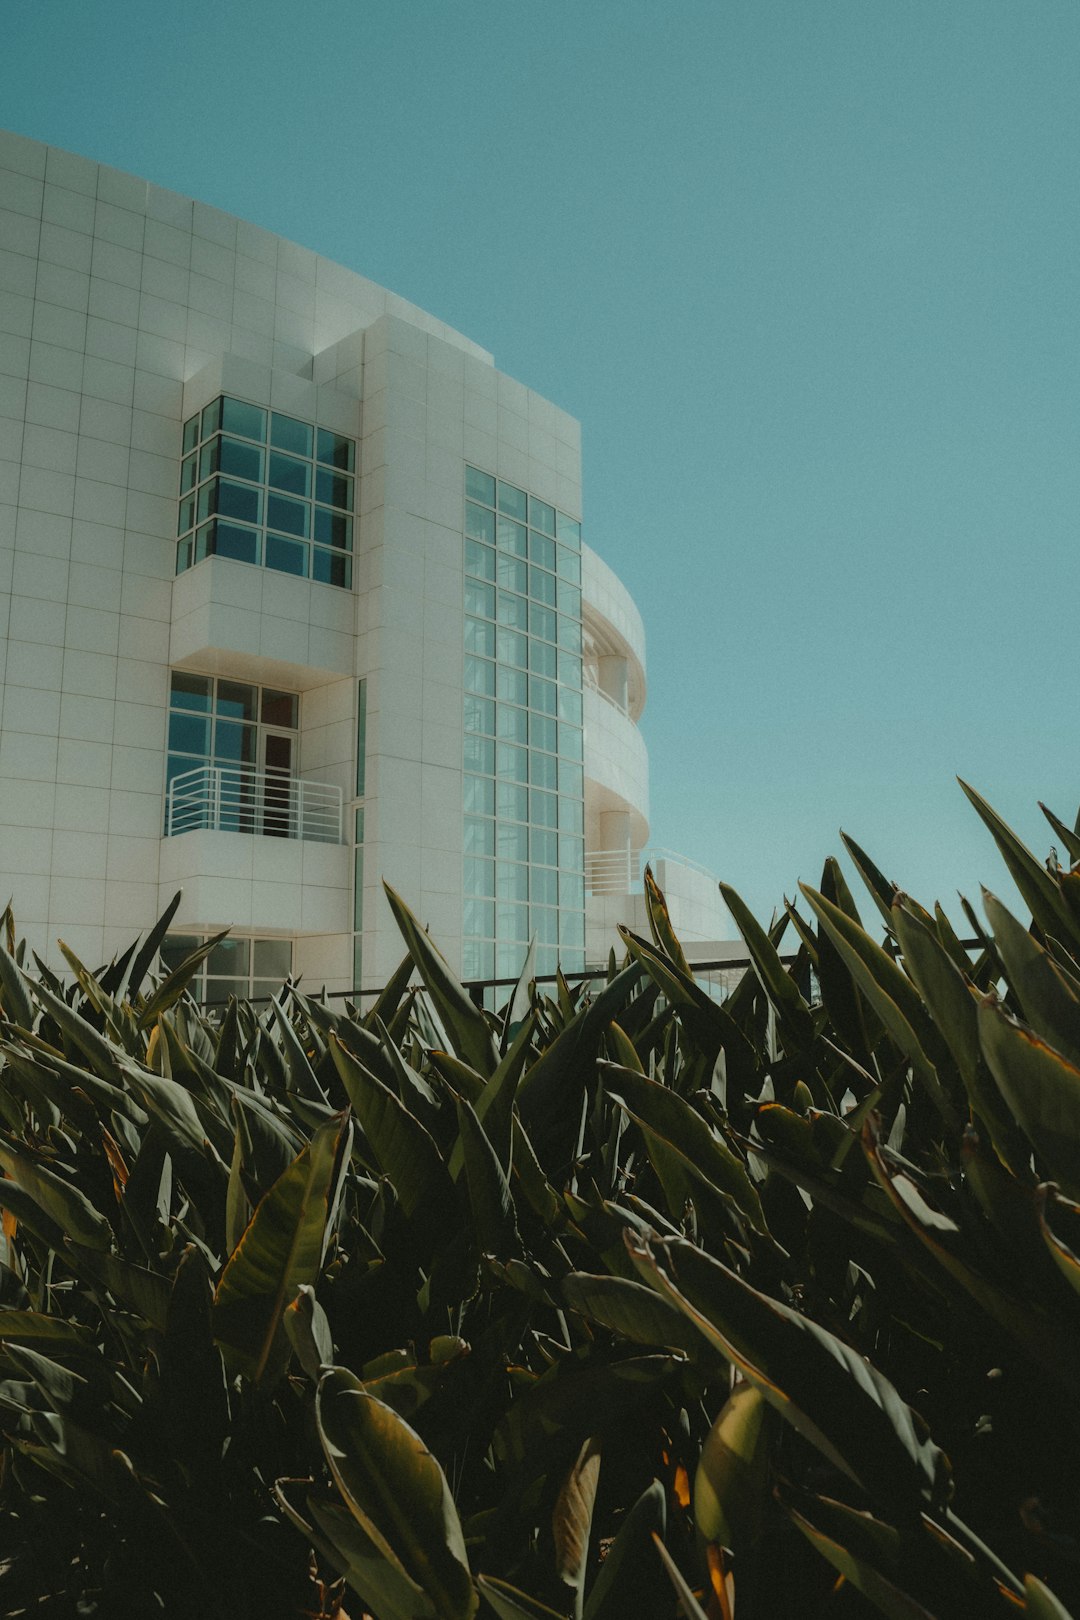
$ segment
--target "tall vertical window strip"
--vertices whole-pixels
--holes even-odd
[[[365,795],[366,757],[366,679],[360,679],[358,683],[357,708],[357,747],[356,770],[356,797],[362,799]]]
[[[355,441],[333,431],[223,395],[183,425],[176,568],[177,575],[213,554],[351,589],[355,483]]]
[[[475,467],[466,466],[465,514],[464,969],[465,978],[506,977],[519,971],[529,940],[537,937],[537,972],[584,967],[584,820],[582,694],[581,523],[535,497]]]
[[[364,872],[363,852],[364,836],[364,809],[357,809],[355,814],[354,868],[353,875],[353,989],[358,992],[362,987],[363,937],[363,894]]]

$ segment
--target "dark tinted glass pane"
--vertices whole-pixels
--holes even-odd
[[[317,459],[321,462],[335,467],[346,472],[353,472],[355,445],[352,439],[321,428],[318,431],[318,442]]]
[[[312,451],[312,429],[310,425],[279,413],[272,413],[270,443],[276,448],[310,458]]]
[[[501,512],[524,523],[527,515],[527,500],[525,492],[511,485],[500,482],[498,486],[498,507]]]
[[[200,437],[205,439],[218,430],[221,424],[221,410],[222,402],[219,398],[204,408],[201,418]]]
[[[170,752],[192,755],[207,759],[209,755],[210,722],[208,716],[174,712],[169,716],[168,745]]]
[[[256,721],[258,713],[258,688],[249,684],[224,680],[218,682],[216,711],[220,718]]]
[[[261,519],[261,491],[252,487],[217,478],[200,488],[198,502],[198,516],[200,520],[215,513],[250,523],[259,523]]]
[[[215,442],[215,446],[219,446],[218,468],[214,469],[233,476],[242,478],[255,482],[261,482],[263,477],[263,452],[256,447],[238,440],[223,437]]]
[[[353,479],[342,473],[319,468],[316,477],[316,498],[330,505],[350,511],[353,507]]]
[[[534,497],[530,497],[529,506],[529,520],[532,526],[551,536],[555,535],[555,512],[553,507],[541,501]]]
[[[494,514],[470,503],[466,503],[466,534],[470,537],[491,544],[495,542],[495,519]]]
[[[190,530],[194,523],[195,503],[195,496],[188,496],[179,503],[177,534],[183,534]]]
[[[192,539],[189,537],[179,542],[177,548],[176,573],[179,574],[185,571],[191,566],[192,558]]]
[[[162,964],[170,971],[181,964],[202,942],[199,937],[178,934],[167,936],[160,945],[159,953]]]
[[[194,560],[198,562],[213,554],[215,523],[211,522],[199,529],[195,537]]]
[[[212,548],[213,554],[252,564],[259,564],[259,535],[257,531],[229,522],[219,520],[213,527]]]
[[[275,488],[300,496],[309,496],[311,492],[311,468],[309,463],[278,453],[271,453],[269,461],[269,484]]]
[[[463,742],[463,764],[465,769],[480,775],[491,775],[494,768],[494,753],[495,745],[491,738],[466,732]],[[493,813],[493,808],[485,810],[488,815]]]
[[[304,537],[308,536],[309,530],[311,508],[307,503],[291,499],[287,496],[270,493],[268,497],[267,518],[268,526],[286,533]]]
[[[466,466],[466,493],[470,498],[490,506],[494,506],[495,492],[495,481],[493,477],[471,466]]]
[[[191,417],[183,426],[182,454],[186,455],[193,450],[199,440],[199,415]]]
[[[214,761],[225,764],[254,764],[256,757],[256,728],[252,725],[245,725],[235,722],[218,720],[215,730]]]
[[[348,550],[352,548],[352,535],[353,519],[348,515],[317,506],[314,510],[314,538],[321,543]]]
[[[257,974],[280,982],[291,973],[291,941],[284,939],[262,939],[253,941],[253,971]]]
[[[307,577],[309,548],[306,543],[267,533],[266,539],[266,567],[300,577]]]
[[[283,728],[296,729],[298,721],[298,698],[296,694],[265,689],[261,693],[261,718],[264,723]]]
[[[261,408],[226,397],[221,400],[222,410],[222,426],[225,431],[238,434],[246,438],[265,441],[266,435],[266,412]]]
[[[319,582],[328,583],[345,588],[351,588],[353,560],[349,552],[330,551],[314,546],[312,554],[312,577]]]
[[[193,453],[183,461],[181,469],[180,490],[181,494],[187,493],[193,488],[197,480],[197,458]]]
[[[171,707],[200,712],[209,713],[211,706],[212,680],[208,677],[174,670],[171,677]]]
[[[246,977],[250,970],[250,940],[240,937],[230,937],[216,945],[209,954],[207,961],[207,969],[209,973],[225,977]]]
[[[475,694],[466,694],[464,701],[464,721],[466,731],[486,735],[493,735],[495,728],[495,705],[492,700]]]

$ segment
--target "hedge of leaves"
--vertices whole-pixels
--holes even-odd
[[[763,1620],[771,1616],[1064,1617],[1080,1603],[1080,835],[1050,817],[1071,868],[1037,861],[970,791],[1033,918],[1028,925],[987,893],[974,947],[885,880],[857,845],[847,845],[871,897],[867,929],[835,861],[767,933],[730,889],[723,892],[754,965],[722,1005],[698,988],[650,879],[651,940],[631,936],[603,982],[539,993],[527,973],[498,1017],[477,1009],[399,897],[389,894],[408,952],[399,971],[367,1014],[286,988],[268,1009],[236,1003],[212,1021],[185,994],[203,951],[161,982],[151,974],[170,911],[143,945],[95,974],[73,959],[63,983],[16,944],[9,911],[0,948],[0,1614],[374,1617],[378,1620],[577,1619]]]

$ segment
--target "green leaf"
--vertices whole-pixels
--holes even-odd
[[[1034,1620],[1072,1620],[1071,1614],[1046,1586],[1032,1574],[1027,1574],[1024,1579],[1024,1591],[1026,1602],[1024,1612]]]
[[[370,1604],[376,1609],[380,1620],[434,1620],[435,1610],[420,1587],[384,1555],[349,1511],[338,1503],[324,1501],[309,1494],[306,1506],[314,1525],[331,1545],[348,1582],[364,1601],[365,1611]]]
[[[879,1570],[864,1556],[859,1556],[842,1543],[818,1528],[803,1514],[788,1504],[787,1510],[793,1522],[815,1549],[881,1612],[892,1620],[937,1620],[932,1614]]]
[[[552,1515],[552,1531],[555,1550],[557,1576],[574,1592],[574,1613],[580,1618],[583,1606],[584,1584],[593,1514],[601,1463],[600,1447],[595,1437],[590,1437],[585,1442],[564,1479],[557,1495]]]
[[[651,1538],[655,1532],[662,1540],[666,1532],[666,1493],[660,1481],[654,1479],[630,1509],[592,1584],[582,1620],[621,1620],[629,1614],[647,1612],[647,1600],[642,1604],[642,1595],[652,1587],[655,1568]]]
[[[813,1020],[808,1006],[793,979],[785,968],[775,947],[736,891],[722,882],[719,887],[725,903],[743,938],[762,987],[775,1009],[786,1052],[804,1052],[811,1046],[814,1038]]]
[[[365,1392],[353,1373],[334,1367],[321,1378],[316,1403],[316,1418],[322,1447],[336,1483],[353,1517],[389,1563],[422,1589],[441,1620],[470,1620],[479,1605],[470,1574],[460,1522],[442,1468],[414,1430],[386,1405]]]
[[[1071,1062],[1080,1065],[1080,1001],[1075,983],[1070,981],[1062,968],[995,896],[983,889],[983,904],[994,935],[994,942],[1007,973],[1010,989],[1018,999],[1027,1023]]]
[[[678,1349],[695,1359],[699,1359],[702,1348],[701,1337],[687,1322],[685,1316],[652,1288],[626,1278],[573,1271],[564,1276],[559,1285],[562,1296],[573,1310],[610,1330],[618,1336],[640,1344]]]
[[[657,1532],[652,1531],[652,1540],[679,1599],[685,1620],[709,1620],[685,1578],[674,1561]]]
[[[654,1132],[672,1147],[692,1175],[732,1200],[745,1218],[761,1233],[768,1231],[759,1196],[742,1161],[688,1101],[667,1087],[633,1070],[603,1062],[600,1066],[606,1088],[614,1100],[622,1105],[636,1122]]]
[[[445,1031],[459,1057],[470,1064],[483,1077],[489,1076],[498,1065],[499,1054],[488,1023],[482,1011],[472,1001],[440,953],[403,900],[390,885],[384,882],[384,888],[396,921]]]
[[[5,1137],[0,1136],[0,1166],[58,1227],[77,1241],[91,1248],[104,1250],[110,1248],[113,1234],[109,1221],[91,1202],[78,1186],[62,1177]],[[3,1186],[0,1182],[0,1203],[3,1203]]]
[[[738,1555],[747,1555],[760,1537],[770,1498],[768,1493],[769,1429],[767,1421],[769,1406],[761,1391],[751,1383],[742,1383],[734,1390],[714,1422],[703,1445],[693,1487],[694,1516],[698,1530],[705,1539],[719,1544]]]
[[[214,1327],[217,1338],[240,1369],[256,1382],[277,1377],[284,1369],[288,1348],[282,1320],[283,1313],[303,1285],[315,1283],[320,1271],[328,1219],[348,1142],[348,1118],[340,1114],[318,1130],[308,1145],[261,1200],[242,1239],[227,1264],[218,1285],[214,1303]]]
[[[644,873],[644,889],[649,923],[655,944],[675,965],[681,973],[690,976],[691,972],[689,964],[674,930],[664,896],[654,878],[650,867],[646,865]]]
[[[336,1035],[330,1035],[330,1047],[333,1059],[365,1136],[377,1160],[380,1171],[390,1179],[406,1216],[436,1218],[454,1205],[454,1192],[442,1156],[426,1129],[391,1090],[376,1078],[342,1043]]]
[[[913,984],[893,961],[850,917],[806,884],[799,886],[841,955],[857,985],[876,1012],[892,1040],[908,1058],[950,1131],[960,1128],[957,1112],[941,1085],[937,1066],[948,1059],[948,1049],[935,1027]]]
[[[8,1341],[49,1352],[54,1356],[70,1353],[95,1353],[95,1338],[89,1329],[76,1322],[69,1321],[61,1317],[28,1310],[0,1309],[0,1342]]]
[[[881,915],[887,928],[891,930],[892,922],[891,909],[898,887],[885,877],[864,850],[842,830],[840,836],[870,896]],[[857,914],[852,907],[852,914],[857,921]]]
[[[501,1620],[565,1620],[565,1616],[527,1595],[504,1581],[480,1574],[476,1580],[485,1599]]]
[[[835,1465],[880,1500],[910,1511],[912,1498],[936,1502],[945,1490],[948,1462],[926,1434],[921,1421],[880,1372],[824,1327],[757,1291],[726,1267],[683,1239],[641,1240],[628,1231],[624,1236],[630,1256],[643,1278],[679,1307],[715,1347],[721,1351],[785,1418]]]
[[[284,1314],[285,1330],[305,1372],[313,1381],[317,1381],[323,1369],[333,1363],[333,1342],[328,1319],[310,1284],[303,1284],[296,1297],[287,1307]]]
[[[456,1098],[456,1106],[459,1130],[464,1152],[465,1171],[476,1239],[481,1252],[490,1253],[501,1259],[521,1254],[521,1241],[517,1230],[516,1213],[507,1176],[470,1103],[462,1098]]]
[[[1021,895],[1036,921],[1045,932],[1077,943],[1076,923],[1053,878],[976,790],[960,779],[960,786],[990,832]]]
[[[984,1055],[1007,1106],[1050,1171],[1072,1197],[1080,1196],[1080,1071],[1035,1034],[1008,1016],[995,1000],[986,999],[978,1009],[980,1037]]]

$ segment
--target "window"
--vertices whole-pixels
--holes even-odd
[[[584,966],[583,802],[581,686],[580,524],[529,493],[468,465],[465,472],[465,617],[464,807],[466,812],[464,958],[466,977],[508,976],[519,969],[531,936],[537,937],[537,970],[551,973],[560,961],[569,972]]]
[[[183,429],[176,570],[179,574],[211,555],[221,556],[351,589],[355,485],[355,440],[284,414],[222,396],[186,422]]]
[[[297,836],[290,784],[298,754],[299,699],[298,694],[175,669],[172,673],[167,751],[166,832],[169,836],[201,828],[288,837]],[[316,836],[306,824],[299,835]]]
[[[290,939],[229,936],[215,946],[201,964],[190,986],[190,993],[198,1001],[212,1007],[223,1007],[231,996],[243,999],[265,999],[275,995],[292,972],[292,943]],[[160,947],[161,962],[166,971],[171,971],[204,942],[202,936],[169,934]]]

